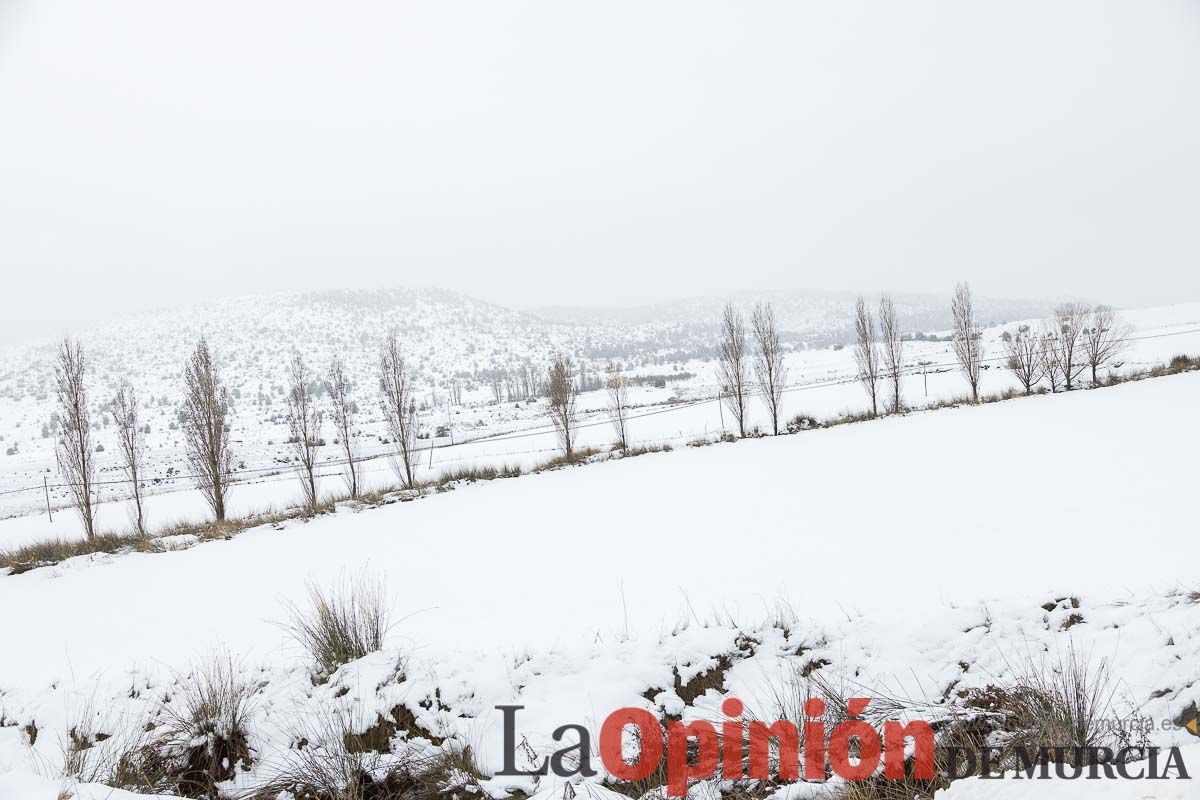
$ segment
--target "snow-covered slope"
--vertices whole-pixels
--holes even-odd
[[[226,648],[261,685],[253,744],[265,754],[287,749],[286,725],[328,703],[345,704],[369,723],[376,711],[402,702],[433,732],[473,743],[489,770],[499,764],[497,704],[516,701],[528,707],[520,729],[541,753],[554,726],[576,720],[592,726],[619,705],[649,704],[676,714],[686,709],[671,687],[673,670],[689,679],[728,654],[734,662],[717,689],[692,705],[711,711],[725,691],[765,704],[789,668],[818,658],[831,674],[908,697],[937,697],[953,688],[981,687],[1011,672],[1022,653],[1076,649],[1110,659],[1122,702],[1156,720],[1173,719],[1200,696],[1200,604],[1178,588],[1196,587],[1200,548],[1192,506],[1200,431],[1194,419],[1200,376],[1193,373],[1105,389],[933,412],[770,439],[685,450],[476,485],[378,509],[345,508],[310,522],[266,527],[176,553],[90,557],[0,580],[0,639],[9,646],[0,671],[0,701],[13,727],[0,728],[0,770],[29,768],[20,726],[35,719],[45,738],[34,753],[50,763],[81,696],[99,698],[116,713],[147,714],[154,692],[215,646]],[[325,585],[363,573],[385,576],[400,621],[386,651],[346,667],[332,683],[313,689],[302,657],[277,625],[311,580]],[[1157,729],[1156,743],[1183,744],[1189,733]],[[403,680],[388,678],[401,657],[408,659]]]

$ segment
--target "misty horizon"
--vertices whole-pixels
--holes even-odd
[[[1071,296],[1127,307],[1200,299],[1200,229],[1192,218],[1200,175],[1200,106],[1188,101],[1200,90],[1200,6],[1179,0],[1129,5],[1077,1],[1035,7],[1011,3],[949,4],[928,0],[884,8],[773,2],[747,8],[717,2],[616,4],[595,11],[533,0],[475,8],[450,3],[358,4],[354,11],[274,0],[182,6],[130,0],[123,15],[73,0],[15,0],[0,7],[0,242],[0,269],[5,275],[0,333],[6,340],[50,335],[133,313],[269,292],[438,285],[511,308],[625,308],[747,289],[805,287],[816,291],[946,293],[961,279],[982,296],[1049,300]]]

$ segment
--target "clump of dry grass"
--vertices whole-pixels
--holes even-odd
[[[504,464],[499,466],[485,465],[481,466],[471,465],[459,467],[448,471],[439,476],[431,485],[441,487],[455,482],[464,481],[470,482],[477,481],[487,481],[499,479],[518,477],[522,474],[521,466]]]
[[[599,454],[603,451],[597,448],[588,447],[574,450],[569,457],[565,454],[556,456],[544,462],[536,467],[533,472],[541,472],[547,470],[578,464]]]
[[[49,566],[76,556],[100,553],[116,553],[129,551],[152,552],[156,549],[155,541],[151,537],[135,533],[100,533],[90,539],[71,539],[55,538],[25,545],[9,550],[0,551],[0,569],[8,568],[14,576],[42,566]]]
[[[231,779],[239,767],[246,768],[253,762],[249,740],[249,721],[255,687],[244,681],[235,662],[228,656],[214,655],[195,666],[182,686],[180,705],[167,707],[168,720],[165,731],[153,750],[163,758],[163,771],[176,792],[188,798],[217,798],[218,784]]]
[[[328,677],[341,666],[382,649],[384,640],[390,627],[390,615],[385,583],[382,579],[364,575],[352,580],[345,580],[328,590],[309,583],[309,606],[304,609],[291,605],[291,619],[286,628],[314,661],[321,677]]]
[[[277,765],[266,765],[275,775],[251,793],[246,800],[274,800],[281,796],[302,800],[437,800],[449,797],[454,789],[465,789],[464,796],[478,794],[478,785],[484,776],[476,764],[470,748],[449,744],[417,754],[413,753],[397,757],[378,748],[368,735],[356,730],[351,710],[343,708],[329,708],[306,722],[302,729],[292,733],[292,746]]]

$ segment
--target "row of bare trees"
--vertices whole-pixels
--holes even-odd
[[[181,417],[186,462],[217,523],[226,521],[228,492],[234,476],[234,454],[230,437],[230,394],[219,373],[208,342],[202,337],[184,365]],[[95,537],[96,469],[87,377],[90,365],[81,343],[66,337],[60,344],[55,366],[56,394],[61,429],[56,446],[57,462],[89,540]],[[320,433],[324,416],[315,389],[318,380],[298,353],[288,363],[287,422],[306,506],[314,510],[319,503],[318,478],[318,450],[324,443]],[[393,439],[399,446],[397,471],[407,487],[416,484],[415,434],[416,409],[411,373],[394,332],[385,341],[379,363],[380,404]],[[108,404],[116,424],[117,441],[128,483],[132,486],[133,522],[138,535],[147,533],[143,496],[145,442],[136,389],[124,384]],[[359,459],[354,443],[357,409],[343,359],[335,357],[329,368],[327,379],[333,425],[342,450],[346,482],[352,498],[360,493]]]
[[[857,299],[855,307],[855,340],[854,351],[858,379],[866,391],[871,405],[871,417],[878,416],[880,403],[880,380],[890,382],[890,392],[883,397],[884,404],[889,414],[902,410],[901,373],[903,358],[903,342],[894,304],[890,296],[884,295],[878,304],[878,330],[876,326],[876,319],[861,296]]]
[[[1111,307],[1104,305],[1091,306],[1075,302],[1058,305],[1052,319],[1046,321],[1037,330],[1023,324],[1014,335],[1008,333],[1005,342],[1005,366],[1014,376],[1027,394],[1031,394],[1041,381],[1045,380],[1052,392],[1076,388],[1083,373],[1090,370],[1091,383],[1098,383],[1100,369],[1117,359],[1127,346],[1131,327],[1122,321]]]
[[[786,384],[786,368],[784,364],[784,353],[773,308],[769,303],[758,303],[751,313],[751,336],[753,343],[753,352],[749,348],[745,321],[742,315],[731,303],[726,303],[722,313],[717,351],[717,375],[720,386],[720,398],[733,417],[740,437],[746,437],[750,394],[757,393],[765,405],[771,420],[773,434],[779,434],[783,390]]]
[[[216,373],[207,344],[202,338],[184,368],[184,430],[187,461],[196,474],[199,487],[220,522],[225,519],[225,495],[232,470],[232,453],[229,446],[228,411],[228,393]],[[92,427],[87,380],[89,362],[83,346],[68,336],[60,344],[54,369],[60,432],[56,445],[56,459],[74,508],[80,517],[88,540],[96,537],[95,513],[96,509],[95,449],[92,443]],[[132,488],[134,529],[140,536],[147,533],[142,491],[145,444],[136,391],[131,386],[121,386],[109,404],[116,426],[117,439],[125,473]]]

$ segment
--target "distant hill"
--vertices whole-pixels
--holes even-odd
[[[95,398],[109,398],[124,379],[133,382],[147,396],[174,402],[184,361],[200,335],[207,336],[236,398],[261,403],[282,392],[284,368],[293,349],[301,351],[315,370],[323,370],[335,352],[344,355],[353,378],[365,385],[373,384],[380,342],[390,329],[397,329],[421,387],[441,392],[454,382],[468,392],[526,370],[540,374],[555,351],[567,352],[595,372],[611,359],[633,366],[712,357],[715,323],[726,298],[710,296],[624,309],[601,310],[554,308],[517,311],[451,291],[432,289],[390,289],[287,293],[242,297],[176,310],[147,312],[76,332],[92,359]],[[822,346],[848,339],[854,295],[846,293],[800,292],[746,293],[728,298],[745,308],[763,299],[774,303],[788,346]],[[0,399],[13,403],[9,412],[34,422],[51,416],[54,342],[47,341],[0,351]],[[934,295],[896,295],[903,328],[910,331],[944,329],[949,325],[948,298]],[[1048,310],[1039,303],[978,299],[982,319],[989,323],[1037,316]]]

